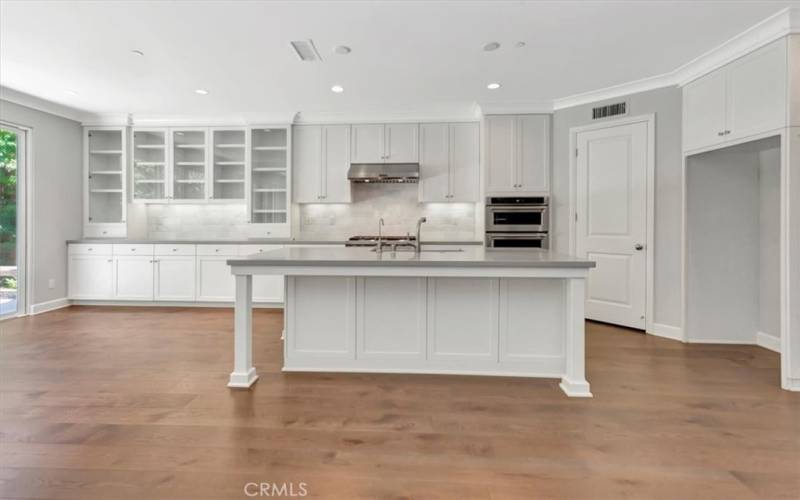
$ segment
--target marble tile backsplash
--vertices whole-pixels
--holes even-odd
[[[418,186],[411,184],[361,184],[352,186],[352,202],[348,204],[310,204],[297,206],[295,212],[299,219],[294,225],[293,238],[310,240],[343,240],[353,235],[368,235],[377,234],[377,220],[382,217],[385,221],[384,234],[404,235],[408,232],[414,233],[416,220],[424,215],[428,222],[422,226],[422,239],[437,240],[470,240],[479,239],[475,232],[476,217],[474,204],[464,203],[418,204]],[[144,237],[151,239],[245,239],[250,235],[247,226],[247,210],[245,205],[211,204],[207,205],[149,204],[136,207],[135,214],[129,211],[129,219],[135,219],[136,230],[132,231],[129,221],[129,236]]]
[[[418,186],[413,184],[357,184],[352,186],[352,202],[348,204],[317,204],[299,205],[299,239],[344,239],[353,235],[377,235],[377,221],[383,217],[385,223],[383,234],[404,235],[408,232],[414,233],[416,220],[424,215],[428,222],[422,226],[422,239],[445,240],[476,240],[475,227],[475,204],[442,203],[438,204],[418,204]]]

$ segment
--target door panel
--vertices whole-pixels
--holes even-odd
[[[299,361],[306,359],[331,358],[355,359],[355,277],[307,277],[289,277],[288,292],[290,296],[287,301],[287,339],[286,352],[288,360]],[[314,314],[298,314],[304,311],[314,311]]]
[[[449,128],[447,124],[421,124],[420,129],[420,202],[444,202],[449,201],[450,188],[449,155]]]
[[[351,185],[347,178],[347,174],[350,164],[350,125],[333,125],[323,127],[323,141],[324,167],[321,171],[323,191],[323,201],[333,203],[349,203],[351,199]]]
[[[358,279],[357,288],[357,358],[402,359],[425,359],[426,321],[426,278],[366,277]]]
[[[113,258],[108,256],[70,255],[69,260],[69,299],[106,300],[113,298],[113,285],[114,281],[113,270]]]
[[[459,202],[479,202],[480,129],[477,123],[458,123],[450,125],[451,139],[450,169],[451,173],[451,196],[450,201]]]
[[[726,139],[724,135],[726,116],[726,92],[725,87],[726,71],[717,71],[687,85],[684,89],[684,151],[720,143]]]
[[[293,126],[292,135],[292,178],[294,203],[317,203],[321,194],[321,154],[322,148],[321,127],[316,125]]]
[[[645,327],[646,283],[646,203],[648,151],[648,123],[641,122],[630,125],[623,125],[579,133],[577,139],[579,151],[577,165],[577,206],[576,255],[595,260],[598,266],[590,271],[587,288],[586,318],[642,329]]]
[[[235,297],[235,280],[230,269],[226,262],[231,257],[219,256],[221,257],[201,256],[197,256],[197,301],[233,301]]]
[[[428,349],[429,359],[470,360],[497,361],[498,334],[498,280],[481,278],[428,278]]]
[[[156,256],[155,299],[163,301],[194,301],[196,290],[196,260],[195,255],[189,256]]]
[[[123,256],[125,257],[114,257],[115,285],[114,298],[124,300],[153,300],[154,284],[154,265],[152,256]]]
[[[487,130],[487,141],[488,147],[487,156],[486,186],[487,194],[510,192],[515,190],[516,178],[516,116],[490,116],[486,118]]]
[[[549,115],[524,115],[519,117],[518,124],[520,146],[519,144],[520,158],[518,168],[518,183],[522,186],[518,187],[524,191],[539,192],[549,191],[549,149],[550,145],[549,122]]]
[[[419,131],[418,124],[387,124],[385,127],[385,157],[384,161],[387,163],[415,163],[419,161],[418,142]]]
[[[351,129],[351,163],[380,163],[384,162],[384,126],[381,124],[369,124],[367,125],[353,125]]]

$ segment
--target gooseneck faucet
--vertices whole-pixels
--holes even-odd
[[[416,227],[416,244],[415,248],[417,253],[421,252],[421,238],[420,240],[421,225],[427,221],[426,217],[420,217],[417,222]]]
[[[377,247],[377,252],[381,253],[383,248],[382,231],[382,227],[383,227],[385,223],[383,218],[379,218],[378,225],[378,236]]]

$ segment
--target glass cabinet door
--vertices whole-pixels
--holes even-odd
[[[212,171],[212,198],[216,200],[245,200],[246,131],[242,129],[233,130],[213,130],[212,135],[213,166]]]
[[[206,175],[207,157],[206,130],[185,130],[173,130],[172,134],[173,174],[173,199],[180,200],[204,200],[206,196]]]
[[[124,223],[123,203],[125,198],[123,178],[124,172],[124,142],[122,129],[109,130],[91,129],[87,132],[88,203],[88,223]]]
[[[287,222],[287,196],[288,138],[288,130],[284,128],[253,128],[251,132],[251,167],[252,173],[251,190],[251,223],[282,224]]]
[[[162,200],[167,198],[167,132],[163,130],[142,130],[133,131],[133,149],[132,196],[133,200]]]

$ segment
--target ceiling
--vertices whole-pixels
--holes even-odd
[[[444,113],[471,108],[476,103],[536,104],[670,72],[796,1],[628,1],[540,2],[464,1],[460,2],[374,1],[267,2],[249,1],[4,1],[0,2],[0,86],[87,112],[185,116],[270,112],[344,113],[440,111]],[[288,41],[312,38],[324,61],[310,63],[298,61]],[[332,49],[341,43],[352,48],[350,55],[335,55]],[[502,48],[492,52],[482,51],[484,43],[498,41]],[[333,85],[344,86],[343,94],[330,92]],[[498,81],[503,87],[493,91],[485,86]],[[195,94],[197,88],[208,89],[208,95]]]

